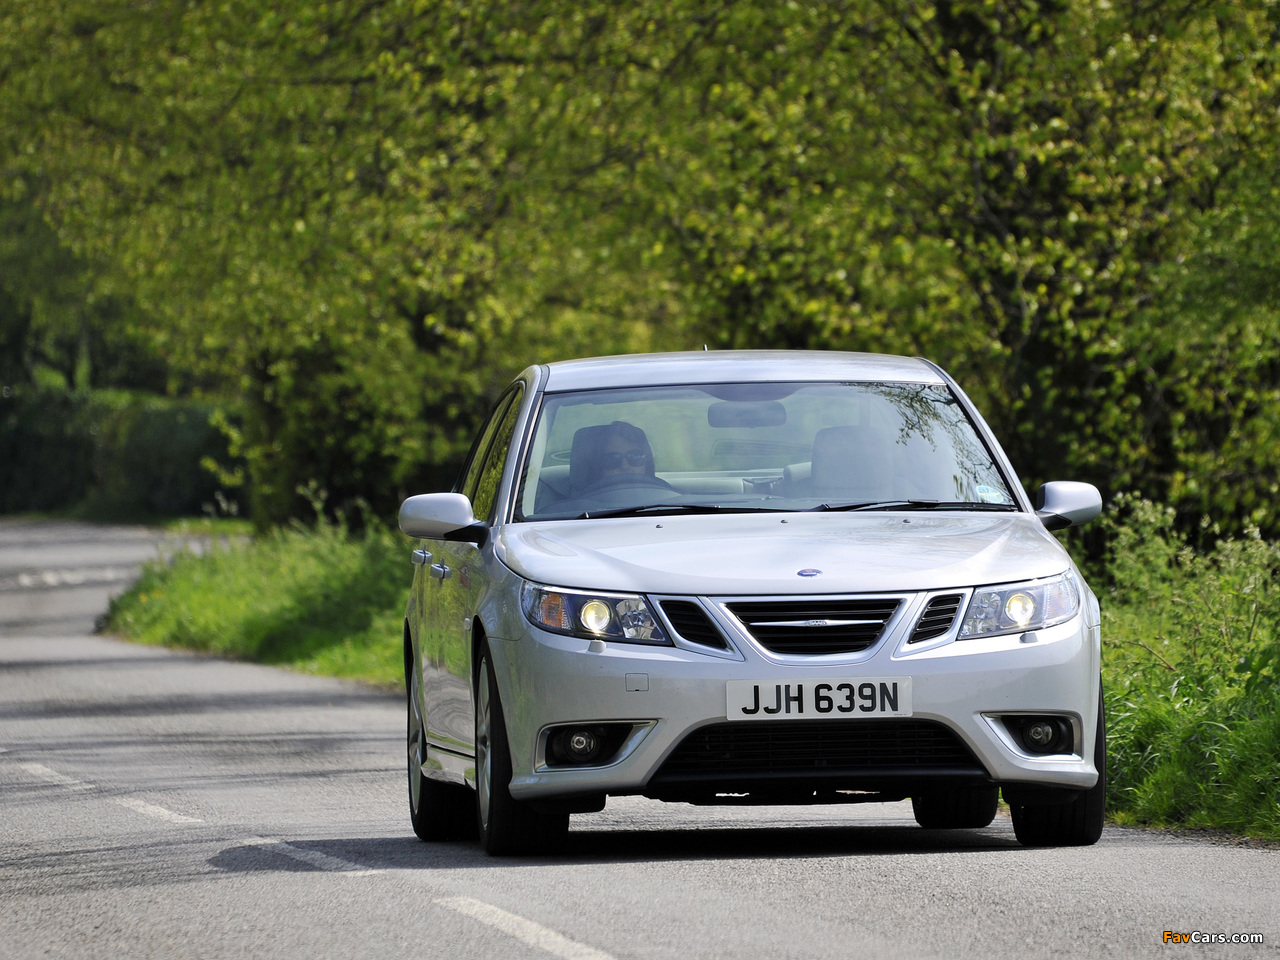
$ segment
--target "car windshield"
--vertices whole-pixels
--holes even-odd
[[[546,520],[648,513],[908,509],[1016,509],[1014,497],[959,401],[945,386],[932,384],[819,382],[815,383],[755,383],[613,388],[545,396],[521,472],[515,515],[517,520]]]

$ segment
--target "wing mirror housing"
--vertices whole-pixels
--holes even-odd
[[[456,493],[435,493],[414,496],[404,500],[399,513],[399,527],[406,535],[417,538],[471,542],[482,546],[488,535],[488,527],[474,517],[471,503],[465,495]]]
[[[1051,531],[1086,524],[1100,515],[1102,507],[1101,494],[1095,486],[1088,483],[1072,481],[1054,481],[1045,484],[1038,489],[1036,499],[1036,514],[1046,528]]]

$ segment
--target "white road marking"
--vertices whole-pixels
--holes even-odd
[[[566,960],[614,960],[612,955],[575,941],[525,918],[478,900],[466,897],[435,898],[435,903],[478,920],[534,947]]]
[[[353,876],[363,876],[377,874],[383,871],[312,850],[303,849],[280,839],[252,836],[240,841],[249,845],[268,846],[284,855],[327,872]],[[206,823],[203,819],[187,816],[149,802],[128,796],[106,798],[119,805],[138,813],[173,824],[193,824]],[[30,775],[47,783],[80,791],[93,791],[97,788],[39,763],[23,762],[15,765]],[[573,954],[575,958],[580,956],[585,959],[596,955],[588,954]],[[0,754],[8,751],[0,747]]]
[[[186,816],[157,805],[132,797],[109,797],[111,801],[135,812],[176,824],[203,823],[201,819]],[[93,791],[97,789],[94,785],[85,783],[39,763],[25,762],[17,764],[18,768],[45,782],[79,791]]]
[[[316,851],[303,849],[277,838],[254,837],[246,838],[243,842],[250,845],[267,846],[291,858],[325,871],[354,876],[374,875],[382,871]]]
[[[61,773],[42,764],[31,762],[17,763],[18,768],[25,771],[35,777],[51,784],[63,786],[73,789],[83,791],[94,790],[93,786]]]
[[[28,570],[0,577],[0,591],[25,590],[121,583],[134,579],[137,574],[136,568],[95,567],[92,568]]]
[[[175,824],[198,823],[204,823],[203,819],[186,816],[156,805],[131,797],[110,798],[119,805],[138,813]]]

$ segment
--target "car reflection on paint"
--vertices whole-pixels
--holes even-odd
[[[1102,832],[1105,771],[1098,602],[1051,530],[1092,520],[1102,508],[1096,488],[1072,481],[1045,484],[1033,507],[988,426],[953,380],[929,361],[873,354],[745,352],[628,356],[530,366],[510,385],[479,432],[454,491],[409,497],[399,513],[402,531],[419,539],[404,629],[410,817],[424,841],[475,835],[494,854],[552,849],[565,840],[572,815],[602,809],[609,796],[640,795],[673,802],[770,804],[911,800],[917,822],[928,828],[981,828],[992,822],[1002,792],[1019,839],[1028,845],[1091,845]]]

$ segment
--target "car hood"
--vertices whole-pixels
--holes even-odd
[[[509,524],[496,531],[494,549],[500,560],[522,577],[556,586],[653,593],[707,595],[916,591],[1006,582],[1060,574],[1071,565],[1065,550],[1032,514],[783,514],[678,516]]]

